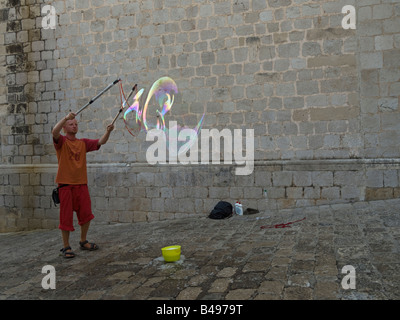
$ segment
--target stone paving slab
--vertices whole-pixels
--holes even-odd
[[[223,220],[212,220],[205,217],[129,224],[98,224],[93,220],[89,240],[97,242],[101,249],[92,252],[78,250],[79,228],[71,236],[71,246],[78,255],[73,259],[65,259],[59,256],[61,245],[61,235],[59,230],[42,230],[4,234],[0,234],[0,296],[0,300],[32,299],[45,300],[72,299],[209,300],[295,300],[299,299],[358,300],[400,299],[400,227],[399,210],[400,200],[381,201],[331,205],[283,210],[248,216],[236,216]],[[183,246],[181,260],[174,263],[165,263],[161,255],[161,247],[176,244]],[[44,265],[53,265],[56,271],[56,289],[43,289],[41,283],[46,274],[41,272]],[[342,269],[346,264],[355,267],[355,289],[344,289],[341,284],[346,274],[342,274]],[[288,228],[260,228],[264,226],[295,221],[306,217],[303,221],[291,224]]]

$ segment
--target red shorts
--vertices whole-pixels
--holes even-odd
[[[77,212],[77,216],[79,225],[85,224],[94,218],[91,208],[91,201],[89,193],[88,187],[85,183],[84,185],[70,185],[59,188],[60,208],[60,222],[59,229],[69,231],[74,231],[73,222],[73,211]]]

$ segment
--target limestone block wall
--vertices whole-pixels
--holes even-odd
[[[49,199],[58,165],[51,139],[51,129],[69,110],[76,111],[115,79],[121,78],[125,93],[136,83],[147,92],[158,78],[169,75],[178,86],[173,108],[165,120],[176,120],[179,124],[194,127],[205,112],[203,129],[254,129],[254,172],[247,176],[234,175],[235,164],[204,165],[149,165],[145,156],[150,144],[142,133],[133,138],[120,118],[108,144],[88,155],[89,181],[95,215],[102,221],[135,221],[174,218],[190,214],[205,215],[220,200],[236,201],[261,210],[398,197],[399,174],[400,18],[400,0],[344,0],[322,1],[294,0],[243,0],[217,1],[167,0],[145,1],[119,0],[0,0],[0,60],[0,93],[1,137],[0,231],[57,227],[58,211]],[[118,86],[114,87],[79,116],[80,137],[99,138],[118,110],[120,102]],[[347,5],[355,7],[356,29],[344,29],[342,8]],[[49,17],[49,11],[41,12],[46,5],[53,5],[56,15],[55,29],[44,29],[42,22]],[[267,188],[268,200],[263,194]]]

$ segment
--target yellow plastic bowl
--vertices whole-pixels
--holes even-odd
[[[181,251],[181,246],[177,245],[172,245],[174,246],[168,246],[161,249],[163,257],[166,262],[172,262],[177,261],[180,259]]]

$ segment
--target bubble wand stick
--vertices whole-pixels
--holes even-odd
[[[125,107],[127,103],[127,102],[135,90],[137,86],[137,84],[135,84],[131,90],[128,96],[125,100],[123,104],[121,106],[118,113],[117,114],[113,120],[111,124],[112,125],[114,125],[115,122]]]
[[[120,81],[121,81],[121,79],[117,79],[111,83],[96,96],[93,98],[85,105],[74,114],[77,115],[81,112],[96,100],[103,94],[107,91],[114,85]]]

